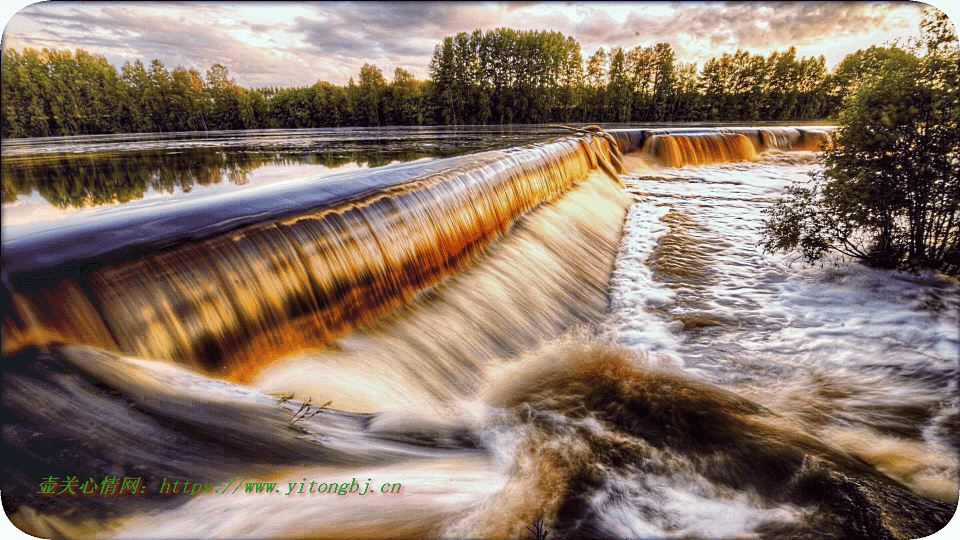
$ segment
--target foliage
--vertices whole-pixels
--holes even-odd
[[[420,81],[398,67],[391,83],[376,65],[363,64],[356,83],[339,86],[320,81],[310,87],[243,89],[231,78],[226,65],[215,64],[203,74],[179,66],[170,71],[158,60],[126,62],[119,71],[104,59],[84,52],[4,49],[2,65],[2,108],[0,134],[4,137],[56,136],[106,133],[398,125],[700,121],[803,120],[831,117],[862,74],[884,57],[884,50],[874,48],[851,55],[834,74],[828,74],[822,58],[797,58],[795,48],[765,57],[740,51],[707,61],[702,68],[677,61],[669,44],[596,51],[585,61],[579,42],[558,32],[520,31],[504,28],[448,36],[436,47],[429,67],[431,80]]]
[[[954,275],[960,272],[960,127],[960,61],[955,34],[944,14],[929,15],[922,24],[923,38],[905,50],[876,50],[868,57],[872,64],[859,72],[863,77],[855,91],[844,102],[835,139],[835,147],[825,152],[825,169],[806,185],[788,188],[787,195],[769,210],[764,248],[771,251],[799,248],[807,261],[816,261],[833,250],[877,267],[907,269],[930,268]]]

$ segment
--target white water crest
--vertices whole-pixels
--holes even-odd
[[[957,483],[955,425],[957,418],[957,360],[960,356],[960,294],[956,281],[929,274],[917,275],[868,268],[851,261],[833,260],[822,265],[805,264],[794,254],[767,254],[759,248],[764,211],[789,184],[803,182],[821,167],[807,152],[790,156],[778,152],[762,156],[758,162],[661,169],[652,174],[625,176],[625,184],[637,201],[629,212],[611,294],[611,314],[604,326],[605,334],[639,352],[673,358],[692,375],[731,388],[791,418],[929,495],[956,501]]]

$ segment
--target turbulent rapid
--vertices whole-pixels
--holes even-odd
[[[3,437],[10,452],[2,486],[4,509],[18,527],[37,536],[83,538],[518,538],[539,522],[552,538],[917,538],[937,532],[953,517],[958,499],[958,379],[960,286],[945,277],[871,270],[845,260],[821,268],[758,249],[763,212],[789,186],[821,168],[816,155],[830,134],[817,128],[590,128],[542,142],[241,189],[214,197],[76,213],[59,221],[3,227]],[[40,483],[78,479],[141,478],[142,493],[49,495]],[[187,493],[162,490],[173,480],[198,487]]]

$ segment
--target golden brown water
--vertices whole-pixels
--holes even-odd
[[[642,144],[643,153],[653,158],[654,163],[670,167],[692,166],[756,160],[759,153],[771,150],[788,151],[820,151],[830,144],[830,135],[826,131],[810,129],[780,128],[752,129],[748,128],[738,128],[702,133],[656,133],[645,139]],[[637,140],[632,140],[627,143],[638,144]]]
[[[39,339],[88,344],[142,357],[173,360],[240,382],[276,358],[303,349],[321,346],[409,301],[414,295],[452,275],[494,239],[500,237],[518,217],[543,202],[553,200],[598,165],[610,170],[607,140],[580,141],[571,139],[546,146],[480,154],[467,166],[416,179],[408,184],[293,218],[250,226],[232,233],[154,253],[125,264],[97,269],[81,284],[67,279],[37,293],[12,295],[13,312],[4,314],[5,352]]]
[[[441,408],[445,402],[476,392],[483,368],[491,359],[510,357],[577,325],[597,322],[606,308],[606,291],[629,198],[603,174],[593,173],[570,189],[561,199],[541,206],[517,222],[509,235],[485,250],[476,264],[471,265],[400,309],[337,340],[335,349],[318,349],[291,356],[260,371],[249,383],[265,393],[295,393],[299,396],[345,396],[336,400],[338,409],[369,412],[398,407]]]
[[[694,134],[664,134],[629,131],[570,139],[548,144],[479,154],[458,167],[282,220],[267,220],[206,239],[147,253],[128,262],[108,264],[77,277],[54,278],[52,284],[10,291],[10,310],[3,313],[4,354],[31,344],[58,342],[86,344],[140,357],[171,360],[232,381],[247,381],[266,364],[300,350],[323,347],[354,328],[376,320],[459,271],[495,239],[502,237],[518,217],[540,204],[554,200],[594,169],[617,182],[627,166],[636,171],[655,163],[674,167],[755,159],[757,151],[768,148],[809,149],[827,139],[823,132],[789,128]]]
[[[701,165],[724,162],[751,160],[756,158],[756,151],[754,146],[746,136],[739,134],[699,134],[695,135],[655,135],[646,141],[644,148],[645,152],[655,157],[660,164],[671,167],[681,167],[685,165]]]

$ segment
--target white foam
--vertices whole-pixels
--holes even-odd
[[[787,523],[799,521],[803,513],[793,505],[763,506],[745,493],[738,493],[713,485],[699,477],[684,478],[680,475],[671,478],[647,474],[612,477],[590,502],[611,537],[636,538],[671,538],[684,537],[725,538],[747,538],[755,536],[754,529],[760,524],[772,522]]]
[[[960,288],[955,281],[929,275],[913,276],[897,272],[871,269],[848,261],[828,261],[823,265],[805,265],[796,254],[766,254],[759,249],[765,209],[780,197],[784,186],[807,181],[822,165],[809,161],[796,164],[749,163],[658,169],[649,176],[625,176],[625,184],[638,201],[628,213],[624,239],[612,282],[610,315],[605,333],[637,350],[664,353],[678,358],[689,373],[725,385],[736,384],[735,391],[751,388],[750,397],[772,405],[778,403],[778,395],[812,375],[829,378],[832,384],[858,380],[877,386],[872,396],[896,396],[900,403],[931,408],[930,395],[941,395],[943,407],[958,406],[953,384],[960,354]],[[656,280],[647,260],[668,228],[660,219],[670,210],[684,217],[684,232],[703,243],[707,276],[696,287],[673,283],[671,290]],[[693,315],[709,316],[723,323],[689,333],[670,324],[678,318]],[[870,424],[870,415],[856,416],[850,400],[840,417]],[[858,405],[867,411],[872,405],[866,397]],[[876,406],[893,407],[894,401],[884,401]]]

